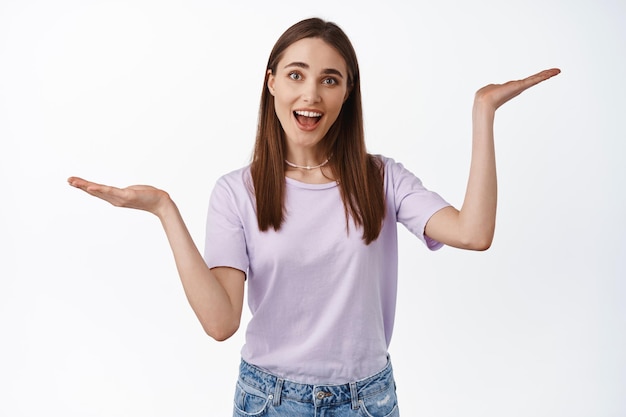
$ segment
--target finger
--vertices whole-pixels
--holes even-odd
[[[82,190],[91,195],[109,202],[114,205],[120,205],[124,198],[124,190],[114,187],[85,180],[78,177],[71,177],[67,180],[69,184],[74,187]]]
[[[79,177],[72,177],[68,178],[68,180],[69,185],[70,185],[77,188],[84,189],[84,190],[90,187],[104,187],[104,185],[93,182],[83,179]]]
[[[510,81],[501,85],[507,88],[509,92],[509,96],[503,101],[505,102],[519,95],[526,90],[556,75],[560,73],[560,69],[556,68],[544,70],[523,79],[514,81]]]
[[[95,191],[101,189],[101,187],[105,187],[101,184],[99,184],[89,181],[83,179],[78,177],[70,177],[67,182],[72,186],[80,189],[87,192],[91,191]]]
[[[543,70],[522,80],[522,84],[527,88],[528,88],[546,80],[555,76],[559,74],[561,70],[557,68],[553,68],[551,69]]]
[[[87,181],[79,177],[72,176],[67,179],[68,184],[71,186],[75,187],[79,187],[79,186]]]

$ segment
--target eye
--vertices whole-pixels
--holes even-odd
[[[323,79],[322,82],[323,85],[332,86],[337,85],[338,83],[337,79],[336,79],[332,77],[328,77]]]
[[[298,72],[297,71],[293,71],[288,74],[288,77],[293,80],[298,81],[302,79],[302,75]]]

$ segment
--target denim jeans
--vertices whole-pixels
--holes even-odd
[[[391,363],[378,373],[365,379],[342,385],[310,385],[288,381],[268,373],[242,360],[235,395],[233,417],[341,417],[399,417],[395,385]]]

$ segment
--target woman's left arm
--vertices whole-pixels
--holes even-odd
[[[548,69],[521,80],[512,81],[502,84],[492,84],[479,89],[475,96],[472,115],[472,152],[469,177],[464,201],[460,210],[453,207],[447,207],[435,213],[429,220],[425,228],[425,234],[431,238],[450,246],[474,250],[485,250],[489,248],[494,237],[497,199],[497,184],[494,142],[494,120],[496,110],[502,105],[527,89],[560,73],[560,69]]]

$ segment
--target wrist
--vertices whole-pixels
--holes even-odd
[[[472,110],[472,115],[475,120],[482,120],[493,121],[495,117],[496,108],[491,104],[484,101],[485,100],[475,99]]]
[[[159,196],[159,200],[154,209],[153,212],[162,222],[177,212],[177,208],[174,202],[166,191],[161,191],[161,195]]]

